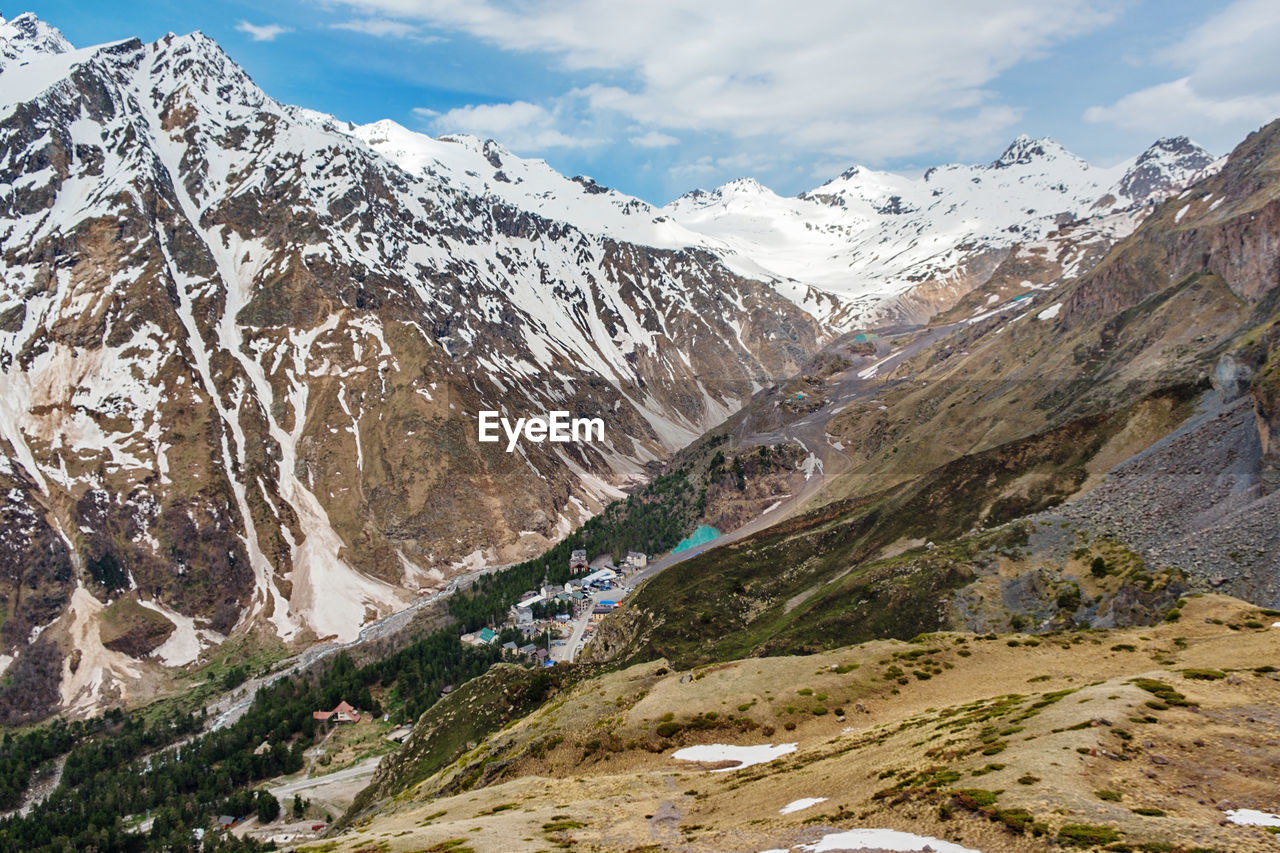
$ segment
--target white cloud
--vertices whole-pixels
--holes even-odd
[[[433,118],[432,126],[438,133],[462,133],[498,140],[511,149],[519,151],[590,147],[600,144],[603,140],[585,135],[567,133],[560,129],[571,121],[561,114],[566,111],[559,106],[553,111],[539,105],[524,101],[515,102],[466,106],[452,109]],[[414,110],[425,117],[430,110]]]
[[[712,134],[763,150],[782,141],[833,156],[872,161],[930,151],[993,144],[1018,117],[1018,110],[1000,102],[988,88],[1000,74],[1064,41],[1109,23],[1114,0],[966,0],[941,4],[927,0],[813,0],[799,7],[770,0],[650,0],[644,3],[600,3],[595,0],[531,0],[515,4],[496,0],[345,0],[344,5],[369,15],[415,22],[471,35],[507,50],[547,54],[565,70],[604,72],[610,84],[583,88],[592,111],[614,111],[620,124],[636,123],[665,135],[680,131]]]
[[[1271,0],[1238,0],[1191,31],[1182,40],[1151,57],[1152,63],[1172,68],[1175,78],[1125,95],[1112,104],[1091,107],[1083,115],[1087,121],[1113,124],[1123,128],[1161,134],[1192,130],[1206,141],[1231,141],[1280,114],[1280,5]]]
[[[674,178],[696,180],[710,176],[735,175],[741,177],[758,176],[777,171],[779,166],[792,159],[790,155],[785,152],[778,154],[762,154],[742,152],[720,156],[704,155],[691,161],[675,164],[668,169],[668,174]]]
[[[254,25],[242,19],[235,27],[235,30],[248,34],[253,41],[264,42],[272,42],[279,36],[293,31],[292,27],[286,27],[278,24]]]
[[[356,32],[380,38],[410,39],[424,43],[433,43],[444,41],[441,37],[423,34],[420,27],[403,21],[384,18],[361,18],[330,24],[331,28]]]
[[[659,148],[668,147],[679,143],[679,138],[656,131],[651,130],[647,132],[636,136],[629,137],[629,141],[632,145],[643,148]]]

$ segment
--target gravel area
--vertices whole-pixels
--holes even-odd
[[[1079,498],[1036,517],[1052,522],[1047,531],[1059,530],[1062,520],[1095,536],[1115,538],[1139,553],[1152,568],[1175,566],[1184,570],[1197,588],[1212,589],[1270,607],[1280,606],[1280,493],[1264,494],[1259,478],[1261,450],[1251,399],[1247,396],[1225,401],[1215,392],[1206,393],[1198,413],[1174,433],[1110,471],[1101,485]]]

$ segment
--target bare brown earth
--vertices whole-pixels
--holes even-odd
[[[1280,756],[1280,675],[1267,669],[1280,651],[1280,629],[1258,608],[1224,596],[1204,595],[1187,600],[1180,620],[1147,628],[1059,633],[1042,637],[940,634],[905,642],[879,641],[811,656],[752,659],[673,673],[658,661],[586,681],[478,745],[449,767],[386,802],[349,833],[303,849],[404,851],[428,849],[541,850],[568,845],[577,850],[763,850],[809,842],[837,829],[883,826],[948,840],[987,852],[1044,850],[1067,824],[1111,828],[1127,849],[1272,851],[1277,841],[1263,830],[1226,824],[1223,809],[1239,807],[1276,811],[1280,803],[1274,780]],[[797,751],[773,762],[727,773],[672,759],[675,749],[698,743],[797,743]],[[783,816],[778,809],[802,797],[826,797],[826,802]],[[1185,705],[1167,703],[1143,686],[1183,698]],[[990,806],[968,788],[995,794]]]

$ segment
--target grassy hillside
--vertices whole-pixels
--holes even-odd
[[[951,841],[991,853],[1106,843],[1111,850],[1273,850],[1275,838],[1261,829],[1225,824],[1223,808],[1276,809],[1269,744],[1280,736],[1280,721],[1264,710],[1280,699],[1280,677],[1265,663],[1280,651],[1280,629],[1269,627],[1275,616],[1230,598],[1201,595],[1186,601],[1181,622],[1109,631],[1065,631],[1038,637],[943,633],[906,641],[877,641],[809,656],[726,661],[680,673],[657,661],[585,680],[484,740],[452,763],[404,791],[379,812],[316,850],[536,850],[568,845],[577,850],[760,850],[810,842],[830,832],[858,827],[886,827]],[[679,747],[710,743],[745,745],[795,743],[796,751],[772,762],[734,771],[671,758]],[[826,801],[783,816],[780,808],[806,796]]]
[[[837,501],[747,539],[708,552],[685,563],[680,572],[661,573],[641,588],[620,614],[605,623],[592,649],[596,659],[645,660],[665,657],[680,667],[753,655],[810,652],[882,637],[907,638],[950,625],[948,603],[956,590],[993,571],[999,560],[1020,557],[1029,535],[1028,525],[1005,523],[1061,502],[1088,480],[1091,461],[1136,418],[1158,417],[1165,431],[1188,413],[1197,388],[1181,385],[1112,414],[1081,419],[1043,434],[958,459],[910,483],[859,499]],[[1151,601],[1146,616],[1159,619],[1180,590],[1175,586]]]

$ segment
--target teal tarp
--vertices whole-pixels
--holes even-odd
[[[699,525],[691,535],[684,539],[672,549],[672,553],[678,553],[689,549],[713,540],[720,536],[720,532],[715,528],[708,525]]]

